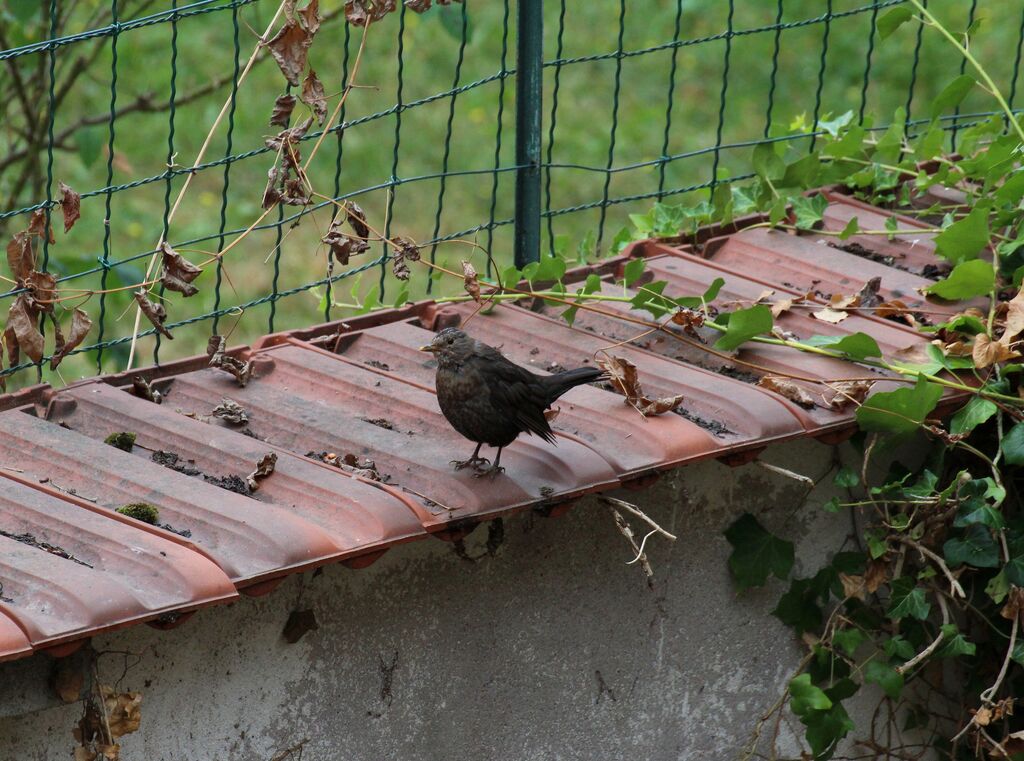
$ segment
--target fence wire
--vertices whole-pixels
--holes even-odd
[[[0,5],[0,94],[7,110],[0,136],[0,232],[9,240],[39,209],[59,227],[59,182],[80,193],[82,218],[70,232],[41,239],[38,267],[55,275],[62,292],[82,294],[56,308],[82,305],[95,322],[88,339],[60,369],[65,379],[124,368],[133,341],[142,356],[158,362],[201,351],[210,333],[227,332],[233,341],[435,293],[447,285],[417,270],[406,284],[389,274],[387,244],[378,244],[348,263],[329,261],[321,240],[345,201],[358,201],[374,229],[415,239],[431,262],[443,265],[464,258],[501,269],[512,263],[516,176],[528,166],[517,164],[516,108],[540,111],[543,254],[571,250],[583,260],[607,251],[612,231],[628,225],[628,213],[749,177],[749,150],[760,141],[803,141],[812,150],[817,132],[778,129],[852,110],[867,127],[883,130],[900,106],[908,127],[927,122],[914,112],[965,67],[936,40],[908,27],[899,42],[880,41],[875,26],[881,14],[906,0],[731,0],[725,3],[603,1],[534,3],[544,22],[543,87],[526,103],[515,103],[517,32],[512,0],[450,2],[416,14],[405,5],[365,30],[346,24],[343,3],[326,4],[308,62],[325,86],[328,110],[333,108],[355,68],[356,51],[365,43],[360,69],[337,122],[311,129],[296,142],[304,154],[321,147],[307,174],[314,193],[306,205],[278,207],[261,220],[262,194],[277,151],[264,142],[282,127],[267,124],[277,97],[297,94],[257,38],[279,11],[277,0],[109,0],[80,5],[49,1]],[[991,40],[980,51],[1014,106],[1024,39],[1024,8],[997,0],[930,0],[929,8],[964,29],[983,17]],[[133,285],[144,281],[163,241],[194,262],[210,262],[191,298],[160,291],[176,341],[167,342],[143,320],[135,338]],[[979,93],[942,119],[954,146],[958,131],[992,113]],[[24,290],[5,276],[0,316]],[[42,365],[12,382],[52,378]],[[0,371],[2,378],[36,366],[23,360]],[[209,148],[201,161],[194,160],[210,133]],[[300,102],[290,125],[306,117]]]

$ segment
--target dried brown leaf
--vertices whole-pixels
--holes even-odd
[[[57,279],[53,273],[33,271],[23,281],[24,287],[29,290],[29,299],[31,308],[52,314],[54,302],[56,298],[56,289]]]
[[[789,379],[770,375],[764,375],[758,381],[756,385],[779,394],[805,408],[814,408],[817,404],[807,391]]]
[[[800,300],[798,296],[794,298],[782,299],[773,302],[770,306],[770,310],[773,318],[777,318],[782,314],[792,309],[793,306],[796,301]]]
[[[842,310],[855,307],[860,306],[860,296],[855,294],[850,296],[836,293],[831,295],[828,306],[835,310]]]
[[[845,598],[854,598],[863,601],[866,599],[866,590],[865,577],[858,575],[852,575],[840,572],[839,576]]]
[[[134,376],[132,379],[132,388],[135,396],[157,404],[161,404],[163,400],[163,396],[160,391],[156,389],[142,376]]]
[[[422,13],[430,9],[431,5],[431,0],[404,0],[404,6],[417,13]]]
[[[158,331],[168,339],[173,340],[173,336],[164,324],[167,318],[166,310],[162,304],[152,302],[144,289],[140,289],[132,293],[141,311]]]
[[[256,491],[259,487],[259,482],[273,473],[275,469],[278,457],[276,453],[270,452],[261,457],[257,462],[254,471],[245,478],[250,491]]]
[[[671,321],[675,324],[682,326],[685,332],[697,336],[697,328],[703,327],[705,320],[704,313],[683,307],[680,307],[672,316]]]
[[[246,411],[242,406],[230,399],[224,398],[212,411],[211,415],[233,425],[243,425],[249,422],[249,418]]]
[[[481,303],[480,287],[477,273],[471,263],[463,259],[461,263],[464,277],[464,289],[473,299],[476,303]]]
[[[80,663],[72,659],[65,659],[57,660],[54,673],[54,688],[57,696],[63,703],[73,703],[79,700],[84,683],[85,672]]]
[[[31,216],[27,232],[31,235],[42,237],[48,233],[50,244],[55,243],[55,239],[53,236],[52,227],[47,231],[46,210],[41,208],[34,211]]]
[[[864,575],[865,589],[869,594],[875,593],[889,578],[889,564],[880,558],[872,560],[868,563],[866,571]]]
[[[226,346],[226,339],[219,335],[212,335],[208,341],[207,353],[210,358],[209,366],[220,369],[234,376],[240,387],[244,387],[252,379],[252,361],[242,361],[227,354],[225,350]]]
[[[1024,610],[1024,588],[1011,585],[1006,601],[999,614],[1004,618],[1011,621],[1015,618],[1021,615],[1022,610]]]
[[[393,273],[396,278],[400,280],[407,281],[410,276],[410,272],[407,261],[417,261],[421,258],[418,246],[412,241],[403,237],[396,237],[392,241],[393,245],[392,261]]]
[[[553,422],[557,418],[560,413],[561,409],[560,407],[546,409],[543,413],[545,420],[549,423]]]
[[[366,219],[366,215],[362,208],[357,204],[353,202],[346,202],[345,209],[348,221],[351,225],[356,237],[366,240],[370,237],[370,230]]]
[[[910,311],[906,303],[895,298],[894,300],[881,302],[876,307],[875,314],[880,317],[900,316]]]
[[[161,245],[163,269],[160,280],[166,289],[181,293],[186,297],[190,297],[198,293],[198,289],[191,284],[203,270],[185,259],[164,241]]]
[[[92,321],[88,314],[79,308],[73,310],[71,325],[66,340],[62,339],[61,343],[57,345],[55,352],[51,359],[50,369],[55,370],[62,360],[70,353],[79,346],[88,334],[92,326]]]
[[[982,706],[975,712],[974,721],[978,726],[985,727],[992,723],[993,713],[991,709],[986,706]]]
[[[314,32],[310,31],[300,19],[293,17],[281,28],[275,36],[265,43],[288,82],[293,86],[299,86],[302,73],[306,68],[309,48],[312,44]]]
[[[821,321],[832,324],[837,324],[847,318],[850,315],[844,311],[838,311],[830,306],[812,313],[812,317]]]
[[[303,82],[300,98],[305,103],[310,106],[314,113],[318,125],[322,125],[327,117],[327,109],[325,89],[314,70],[310,68]]]
[[[841,410],[849,405],[864,402],[874,384],[874,381],[857,380],[855,381],[842,381],[829,384],[836,394],[827,403],[832,409]]]
[[[652,399],[645,397],[641,397],[640,401],[639,412],[645,417],[657,416],[674,410],[681,405],[684,398],[683,394],[674,396]]]
[[[19,364],[20,358],[20,347],[16,336],[12,327],[7,326],[3,335],[3,340],[5,345],[8,358],[8,365],[13,368]]]
[[[859,306],[868,307],[874,307],[881,303],[879,292],[881,285],[881,277],[874,277],[865,283],[855,296]]]
[[[1024,332],[1024,289],[1022,289],[1006,304],[1007,310],[1004,331],[1000,339],[1002,343],[1009,345],[1020,333]]]
[[[34,270],[36,261],[33,246],[33,236],[27,231],[22,231],[15,234],[7,247],[7,257],[10,270],[16,280],[23,280]]]
[[[297,102],[296,96],[289,93],[279,95],[276,99],[270,120],[268,125],[287,128],[290,121],[291,115]]]
[[[12,336],[20,349],[26,353],[36,365],[42,361],[44,350],[44,338],[37,326],[38,314],[29,304],[26,294],[21,294],[15,300],[9,310],[7,322],[7,338],[9,342]],[[11,359],[12,367],[15,363],[15,359]],[[10,343],[8,349],[10,353]]]
[[[61,199],[60,203],[64,220],[64,231],[66,234],[80,217],[80,212],[81,196],[61,180],[59,187],[61,195]]]
[[[633,406],[645,417],[656,416],[676,409],[683,401],[683,395],[653,399],[644,394],[640,383],[636,366],[630,361],[624,358],[613,355],[607,355],[596,360],[596,364],[607,373],[609,381],[614,388],[625,397],[625,402]]]
[[[106,711],[106,725],[109,729],[111,739],[116,739],[130,733],[137,731],[141,722],[141,715],[140,706],[142,699],[141,693],[135,692],[118,693],[111,687],[107,685],[101,685],[100,690]]]
[[[761,292],[757,298],[753,303],[756,304],[766,303],[775,293],[775,289],[766,289]]]
[[[1011,350],[1007,345],[997,341],[992,341],[988,335],[980,332],[975,338],[972,356],[976,368],[983,369],[998,363],[1022,356],[1018,352]]]
[[[329,246],[329,256],[336,260],[342,265],[347,265],[351,256],[359,254],[369,250],[369,245],[367,241],[353,237],[341,231],[345,220],[337,217],[332,223],[326,235],[322,238],[322,242]]]
[[[347,21],[354,26],[364,27],[379,20],[396,9],[396,0],[345,0],[345,13]]]

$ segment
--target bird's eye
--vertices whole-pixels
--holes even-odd
[[[446,339],[448,345],[450,345],[454,343],[454,338],[450,336]]]

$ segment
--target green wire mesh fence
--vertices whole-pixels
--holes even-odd
[[[762,141],[815,141],[814,124],[851,109],[862,123],[884,128],[898,107],[909,126],[928,119],[917,111],[966,65],[938,40],[907,27],[882,45],[876,25],[882,13],[906,0],[731,0],[727,2],[595,0],[587,3],[529,0],[406,1],[325,0],[311,13],[306,0],[281,6],[274,0],[208,0],[159,8],[156,0],[5,0],[0,6],[0,91],[6,111],[0,138],[0,230],[18,255],[27,229],[54,233],[31,235],[35,269],[55,276],[33,287],[57,288],[56,323],[67,326],[71,309],[81,306],[93,329],[60,368],[64,378],[197,353],[211,333],[227,333],[233,341],[441,292],[449,285],[423,268],[403,283],[391,275],[388,242],[331,264],[324,242],[342,202],[358,202],[376,236],[413,239],[428,260],[457,269],[459,259],[471,259],[480,271],[556,252],[586,261],[619,245],[628,216],[658,202],[696,197],[719,184],[749,177],[751,147]],[[1024,5],[994,0],[930,0],[929,7],[958,29],[982,21],[989,30],[980,53],[1014,106],[1024,33]],[[300,74],[289,84],[269,45],[289,23],[315,35]],[[163,241],[202,270],[194,297],[165,292],[158,279]],[[298,203],[264,203],[269,176],[291,150],[304,155]],[[942,118],[954,150],[958,130],[992,112],[982,92]],[[133,293],[144,282],[152,304],[165,307],[172,343],[138,313]],[[24,351],[0,371],[21,384],[52,375]],[[27,291],[12,272],[4,272],[1,316]],[[283,142],[275,134],[339,108],[338,114]],[[58,222],[80,194],[82,216],[66,233]],[[41,354],[51,354],[54,322],[33,314],[46,338]],[[280,104],[292,104],[291,121],[267,122]],[[348,22],[361,13],[382,16],[366,26]]]

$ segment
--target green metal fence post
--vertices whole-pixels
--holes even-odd
[[[517,7],[516,139],[516,163],[519,168],[516,173],[514,263],[519,268],[539,260],[541,223],[541,153],[543,37],[543,0],[518,0]]]

